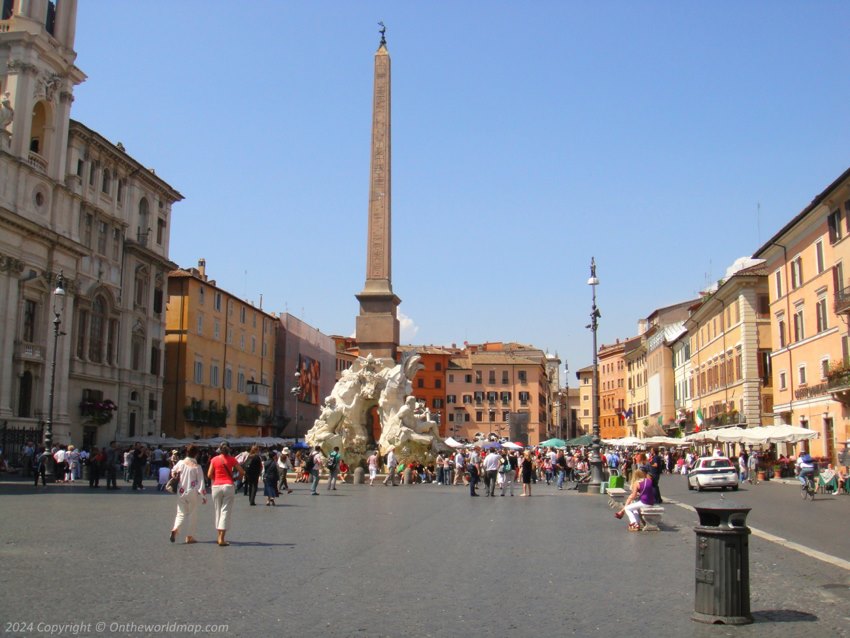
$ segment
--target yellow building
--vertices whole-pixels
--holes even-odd
[[[772,420],[773,398],[769,372],[771,344],[767,279],[767,270],[760,264],[736,271],[712,293],[707,295],[694,307],[686,323],[690,341],[690,373],[688,387],[693,409],[704,429],[729,426],[754,427],[764,424],[766,414]]]
[[[626,340],[623,358],[625,363],[626,384],[624,424],[625,424],[625,436],[637,436],[638,427],[648,416],[647,401],[646,347],[642,336]]]
[[[592,405],[594,389],[593,382],[593,365],[579,369],[576,374],[579,385],[578,391],[579,395],[576,409],[577,415],[577,427],[576,436],[580,436],[592,433],[594,416],[592,410]]]
[[[183,437],[238,436],[266,436],[271,434],[272,419],[270,390],[274,382],[275,342],[276,317],[257,308],[222,289],[206,276],[204,260],[200,260],[197,269],[179,269],[169,273],[166,315],[166,374],[164,396],[163,430],[167,436]]]
[[[850,312],[850,283],[844,271],[850,269],[850,169],[848,169],[777,233],[752,256],[766,260],[768,283],[773,351],[771,359],[774,390],[774,423],[809,427],[821,435],[809,445],[813,455],[828,457],[834,464],[850,435],[848,424],[850,397],[850,337],[848,333],[848,316]]]

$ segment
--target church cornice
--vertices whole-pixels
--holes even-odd
[[[26,218],[15,212],[2,208],[0,212],[0,225],[25,234],[29,240],[38,242],[47,247],[60,247],[74,257],[82,257],[90,254],[90,250],[84,247],[75,240],[60,234],[49,228]]]

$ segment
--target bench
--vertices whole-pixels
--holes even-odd
[[[625,489],[621,488],[608,488],[607,492],[609,496],[608,505],[613,508],[618,508],[622,507],[629,492]]]
[[[664,511],[664,507],[660,506],[643,507],[640,511],[640,517],[643,524],[642,531],[660,531],[660,525],[662,521]]]

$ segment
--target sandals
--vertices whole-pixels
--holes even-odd
[[[639,532],[641,527],[637,524],[629,524],[628,529],[628,531],[633,532]]]
[[[620,519],[624,516],[624,510],[617,511],[619,512],[614,513],[615,518]]]

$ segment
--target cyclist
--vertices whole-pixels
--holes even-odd
[[[815,467],[813,459],[808,452],[805,452],[799,456],[796,462],[796,469],[798,474],[798,478],[802,486],[806,487],[809,480],[813,481]]]

